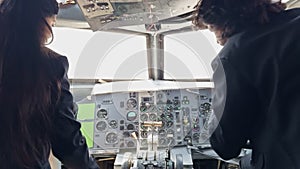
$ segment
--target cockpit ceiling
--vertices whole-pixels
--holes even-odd
[[[92,29],[93,31],[104,30],[115,30],[119,31],[126,30],[137,32],[149,33],[154,32],[167,32],[172,30],[185,29],[191,26],[192,11],[199,0],[184,0],[186,1],[178,0],[79,0],[75,1],[65,0],[61,6],[58,16],[57,26],[85,29]],[[284,0],[287,4],[288,8],[293,8],[300,7],[300,0]]]

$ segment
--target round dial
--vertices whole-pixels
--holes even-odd
[[[149,115],[149,119],[152,121],[156,121],[157,119],[157,115],[152,113],[152,114]]]
[[[105,139],[106,141],[106,143],[110,144],[114,144],[118,142],[118,137],[116,133],[110,132],[112,133],[109,133],[107,134]]]
[[[137,115],[138,114],[134,111],[131,111],[127,113],[127,120],[130,121],[134,121],[136,119]]]
[[[167,140],[167,144],[170,146],[174,146],[176,142],[174,138],[170,137],[168,137]]]
[[[126,138],[130,137],[130,133],[128,131],[124,131],[126,132],[123,132],[123,136]]]
[[[136,144],[132,141],[128,141],[127,143],[127,147],[134,147],[135,145]]]
[[[109,122],[109,126],[114,129],[116,129],[118,126],[118,122],[116,120],[112,120]]]
[[[127,108],[129,109],[133,109],[137,107],[137,101],[134,99],[129,99],[127,102]]]
[[[147,121],[148,119],[148,115],[146,114],[141,114],[140,116],[140,120],[143,121]]]
[[[96,125],[96,129],[99,131],[105,131],[107,127],[107,123],[104,121],[99,121]]]
[[[159,138],[159,145],[162,145],[163,146],[167,144],[167,140],[164,138]]]
[[[174,118],[173,114],[171,113],[167,113],[166,115],[166,119],[169,120],[171,120],[171,122]]]
[[[143,138],[147,138],[148,136],[148,132],[146,131],[141,131],[141,137]]]
[[[168,121],[166,124],[166,128],[167,127],[169,128],[173,126],[173,122],[172,121]]]
[[[103,109],[100,109],[97,113],[97,117],[100,118],[107,118],[107,114],[108,114],[107,110]]]
[[[127,130],[134,130],[135,128],[136,127],[132,124],[128,124],[127,126]]]
[[[160,137],[166,137],[167,136],[167,132],[164,130],[159,130],[159,132],[158,133]]]

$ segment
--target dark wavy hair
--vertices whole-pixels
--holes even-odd
[[[207,24],[212,25],[222,30],[224,38],[227,38],[238,32],[242,31],[245,28],[268,23],[273,15],[282,11],[286,8],[286,5],[280,1],[272,4],[271,0],[200,0],[196,8],[194,15],[193,23],[197,28],[201,29],[205,29]]]
[[[45,49],[41,41],[41,35],[42,37],[46,27],[51,28],[45,21],[46,17],[52,16],[58,13],[58,5],[56,0],[4,0],[0,5],[0,87],[0,143],[1,147],[0,156],[1,168],[5,169],[18,168],[34,168],[40,165],[42,159],[48,159],[50,147],[49,134],[51,131],[51,120],[53,109],[53,101],[59,97],[60,87],[59,81],[52,77],[50,72],[52,69],[49,58],[52,57]]]

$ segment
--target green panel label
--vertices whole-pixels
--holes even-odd
[[[84,136],[85,136],[87,144],[89,148],[93,148],[94,138],[94,119],[95,103],[86,103],[84,104],[78,104],[78,111],[77,118],[80,123],[81,121],[81,131]]]
[[[94,119],[95,103],[88,103],[84,104],[78,104],[78,110],[77,119],[80,120],[85,120]]]
[[[81,122],[82,126],[81,127],[81,131],[84,136],[85,136],[88,147],[89,148],[93,148],[94,139],[93,135],[94,137],[94,122]]]

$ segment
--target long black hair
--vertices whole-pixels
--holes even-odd
[[[270,20],[271,16],[282,11],[286,8],[285,4],[280,1],[275,3],[270,0],[200,0],[196,7],[194,21],[193,19],[193,24],[197,27],[201,29],[206,28],[206,24],[212,25],[222,30],[224,38],[227,38],[238,32],[242,31],[245,28],[268,23]]]
[[[41,40],[44,35],[45,27],[52,31],[50,26],[44,22],[44,18],[57,14],[58,10],[58,5],[56,0],[4,0],[0,5],[0,106],[0,148],[1,146],[0,156],[1,168],[7,169],[10,168],[33,168],[38,166],[42,159],[48,159],[50,146],[49,135],[51,128],[51,116],[53,101],[52,97],[59,97],[55,93],[59,93],[59,82],[55,78],[51,76],[51,64],[49,64],[50,57],[43,46]]]

